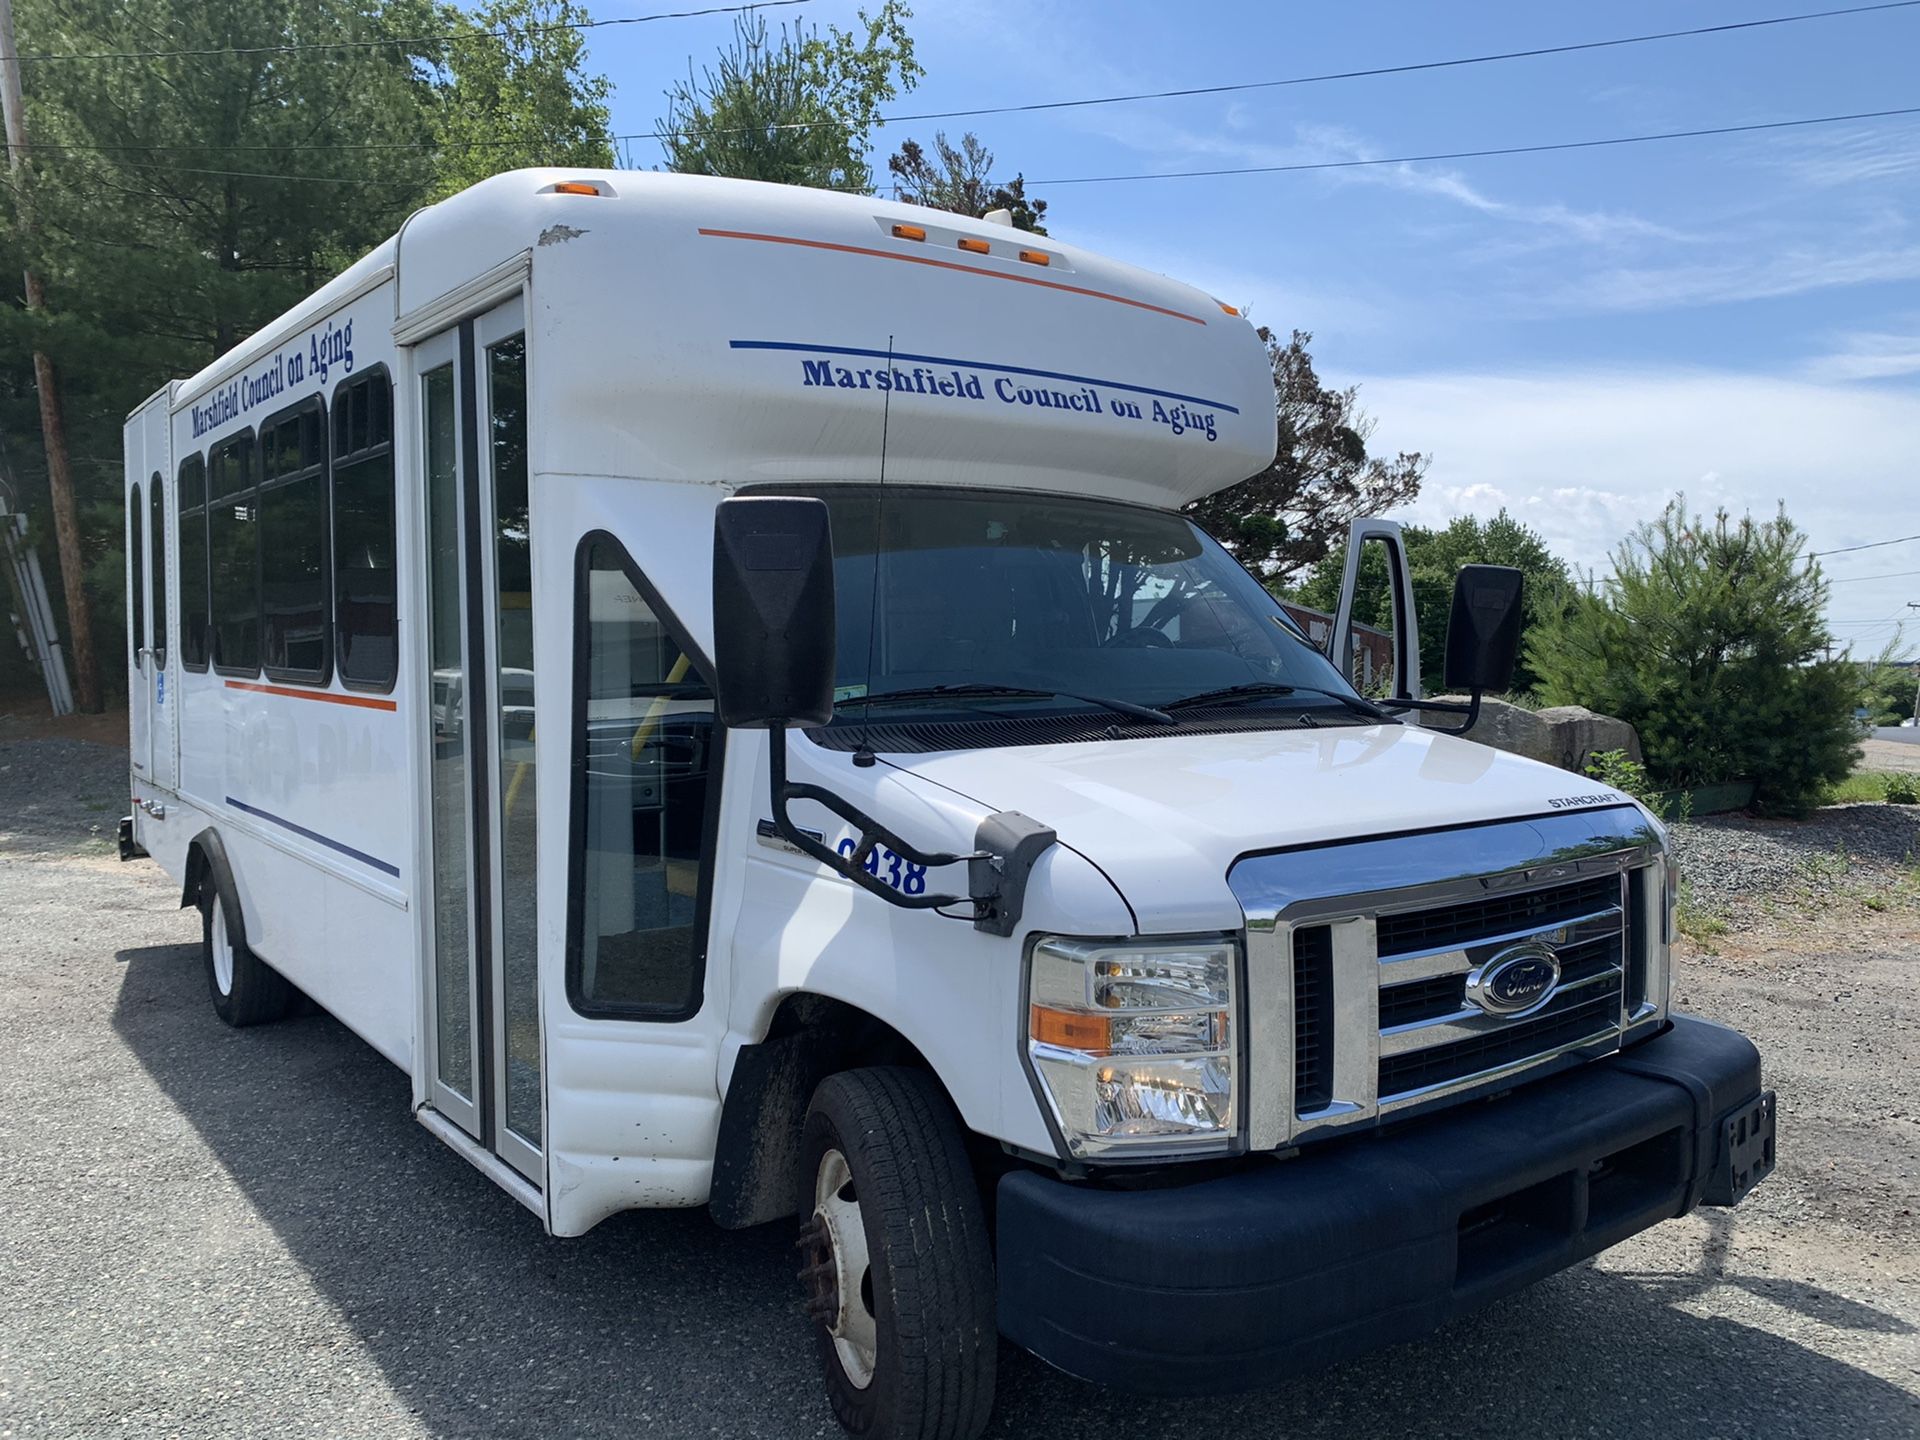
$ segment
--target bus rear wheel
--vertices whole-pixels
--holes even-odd
[[[243,926],[215,887],[209,886],[202,893],[203,955],[213,1009],[226,1024],[238,1028],[279,1020],[289,1013],[298,994],[286,980],[252,953],[245,943]]]
[[[878,1066],[831,1075],[816,1091],[803,1130],[798,1183],[800,1273],[834,1411],[846,1430],[867,1440],[971,1440],[984,1429],[991,1414],[998,1344],[993,1267],[986,1226],[956,1115],[937,1083],[924,1071]]]

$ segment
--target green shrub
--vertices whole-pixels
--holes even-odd
[[[1887,775],[1885,782],[1885,797],[1891,804],[1910,805],[1920,804],[1920,776],[1896,773]]]
[[[1599,594],[1577,595],[1564,615],[1547,617],[1529,634],[1527,650],[1547,704],[1583,704],[1636,725],[1652,781],[1669,790],[1744,779],[1755,783],[1755,810],[1798,815],[1818,803],[1827,787],[1849,775],[1855,760],[1857,674],[1848,662],[1823,658],[1830,638],[1822,618],[1828,587],[1819,569],[1802,558],[1804,538],[1783,513],[1768,522],[1689,516],[1681,499],[1628,538],[1614,556],[1615,573]]]
[[[1644,767],[1633,759],[1622,749],[1595,752],[1589,756],[1584,767],[1585,774],[1638,800],[1662,820],[1674,818],[1674,803],[1653,785]]]

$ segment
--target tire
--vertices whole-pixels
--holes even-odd
[[[289,1014],[299,994],[292,985],[246,948],[244,926],[236,909],[221,897],[216,887],[210,884],[203,888],[200,907],[203,919],[203,958],[210,995],[216,1013],[227,1025],[238,1028],[279,1020]]]
[[[937,1083],[924,1071],[887,1067],[846,1071],[827,1078],[816,1091],[804,1123],[797,1187],[803,1280],[833,1410],[845,1429],[863,1440],[974,1440],[991,1415],[998,1346],[994,1271],[983,1211],[954,1110]]]

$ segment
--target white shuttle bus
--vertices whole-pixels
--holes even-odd
[[[125,427],[133,796],[122,853],[153,856],[202,914],[212,1005],[233,1026],[277,1019],[304,993],[410,1075],[417,1118],[562,1237],[631,1207],[705,1206],[722,1227],[793,1223],[832,1410],[865,1437],[973,1436],[988,1421],[1000,1335],[1078,1377],[1168,1395],[1261,1387],[1429,1328],[1696,1206],[1735,1204],[1773,1165],[1773,1105],[1751,1043],[1669,1009],[1674,873],[1661,824],[1623,794],[1402,720],[1421,701],[1410,588],[1392,524],[1357,524],[1394,559],[1400,695],[1377,706],[1181,508],[1268,465],[1276,449],[1272,381],[1259,337],[1231,306],[1195,289],[1005,225],[856,196],[651,173],[551,171],[505,173],[413,216],[394,238],[204,371],[154,393]],[[1502,689],[1517,636],[1517,575],[1477,566],[1462,576],[1449,622],[1448,686]]]

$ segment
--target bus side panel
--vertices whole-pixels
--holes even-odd
[[[224,674],[211,662],[199,673],[179,669],[180,787],[220,834],[236,874],[251,947],[337,1018],[402,1067],[410,1067],[414,1041],[414,928],[408,916],[415,848],[410,735],[415,697],[405,672],[389,694],[349,690],[336,674],[324,685],[274,679],[258,671]],[[389,282],[325,317],[233,382],[212,394],[180,393],[172,422],[175,461],[210,449],[316,393],[332,407],[341,385],[379,365],[398,371],[390,333],[394,289]],[[410,468],[396,446],[396,508],[402,533],[396,548],[401,605],[410,596],[410,548],[405,538]],[[264,376],[286,377],[272,395],[254,401],[248,381]],[[351,335],[351,362],[336,339]],[[310,362],[324,355],[325,375]]]

